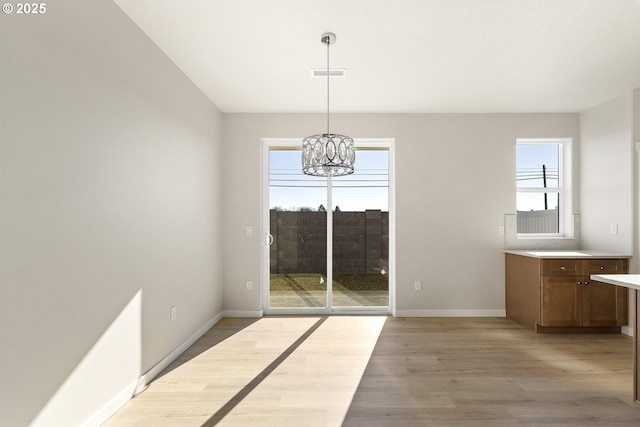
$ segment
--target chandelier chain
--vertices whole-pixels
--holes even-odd
[[[334,33],[325,33],[321,38],[321,42],[326,44],[327,50],[327,113],[326,124],[327,128],[326,133],[322,134],[314,135],[304,138],[302,145],[302,165],[303,173],[307,175],[326,177],[348,175],[354,173],[355,151],[354,139],[346,135],[330,134],[330,44],[334,43],[336,38]]]
[[[330,42],[330,38],[328,37],[326,38],[327,52],[327,134],[330,134],[330,71],[329,62],[330,54],[329,56]]]

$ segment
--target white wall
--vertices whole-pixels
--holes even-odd
[[[640,273],[640,257],[637,256],[640,252],[640,149],[640,89],[633,90],[633,110],[634,114],[633,123],[633,129],[632,154],[634,175],[633,182],[634,182],[633,189],[634,210],[633,219],[633,252],[636,256],[630,261],[630,273]]]
[[[332,116],[332,130],[359,138],[396,138],[396,165],[397,307],[399,315],[433,315],[504,314],[504,236],[498,235],[498,226],[503,224],[505,213],[515,213],[515,142],[518,138],[570,137],[577,141],[579,126],[577,114],[336,114]],[[300,138],[321,131],[326,118],[322,115],[290,114],[224,114],[225,181],[229,190],[224,193],[225,310],[258,313],[261,308],[261,291],[257,285],[251,292],[245,289],[246,279],[260,284],[262,234],[257,232],[251,237],[245,236],[245,225],[253,225],[255,230],[260,230],[261,171],[260,137]],[[423,280],[423,290],[419,292],[413,290],[414,280]]]
[[[633,170],[633,207],[634,211],[633,216],[633,227],[632,231],[633,239],[633,252],[634,256],[630,261],[630,273],[636,274],[640,273],[640,257],[637,256],[640,254],[640,151],[638,150],[640,143],[640,89],[633,90],[633,135],[632,148]],[[629,303],[629,325],[635,325],[635,310],[636,302],[632,292],[630,292]],[[633,336],[633,329],[626,332]]]
[[[607,102],[594,107],[580,114],[580,202],[582,241],[583,248],[631,255],[633,247],[633,140],[633,92],[628,92]],[[611,225],[618,225],[618,234],[611,234]]]
[[[139,377],[222,312],[220,209],[221,114],[113,2],[68,0],[48,3],[46,15],[23,16],[0,14],[0,333],[0,424],[9,426],[38,425],[74,426],[86,421],[113,399],[124,398]],[[169,308],[177,305],[177,321],[169,322]]]

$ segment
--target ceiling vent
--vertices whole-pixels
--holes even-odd
[[[329,76],[332,77],[346,77],[346,69],[330,69],[329,72]],[[327,69],[312,69],[311,72],[311,76],[314,77],[322,77],[326,78],[327,76]]]

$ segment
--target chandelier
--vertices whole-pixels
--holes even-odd
[[[326,33],[321,36],[321,43],[325,44],[327,48],[327,129],[326,133],[309,136],[303,140],[302,155],[302,169],[304,174],[316,176],[340,176],[352,174],[354,171],[355,153],[354,142],[351,137],[343,135],[330,133],[329,124],[329,82],[330,78],[329,59],[329,46],[336,42],[336,35],[332,33]]]

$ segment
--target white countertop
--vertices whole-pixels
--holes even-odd
[[[614,285],[621,286],[632,289],[640,290],[640,274],[612,274],[610,275],[592,275],[589,277],[593,280]]]
[[[543,259],[561,259],[566,258],[581,259],[598,258],[596,259],[617,258],[631,258],[631,255],[627,254],[616,254],[597,251],[577,250],[505,250],[504,252],[506,253]]]

